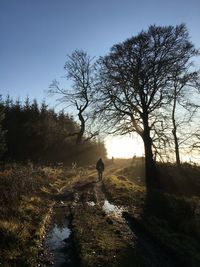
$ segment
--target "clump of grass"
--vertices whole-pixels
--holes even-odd
[[[146,194],[146,190],[144,186],[141,186],[134,183],[124,176],[120,175],[113,175],[111,176],[105,177],[103,181],[106,193],[110,199],[111,200],[120,205],[131,205],[139,209],[143,209]]]

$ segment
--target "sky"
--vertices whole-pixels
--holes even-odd
[[[60,80],[62,84],[68,86],[65,76],[64,65],[67,58],[75,49],[83,49],[91,56],[99,57],[105,55],[114,44],[121,42],[137,34],[142,30],[146,30],[148,26],[153,24],[160,25],[176,25],[184,22],[188,28],[192,42],[200,49],[200,17],[199,13],[200,7],[200,0],[0,0],[0,94],[4,97],[8,94],[15,99],[19,97],[23,101],[28,95],[30,99],[37,98],[39,102],[46,98],[46,102],[53,106],[55,100],[48,97],[46,92],[49,86],[54,79]]]
[[[4,96],[8,94],[15,98],[19,96],[22,100],[28,95],[30,98],[47,99],[47,103],[52,101],[47,96],[46,91],[53,80],[56,79],[67,85],[67,80],[63,77],[65,74],[63,67],[68,55],[72,53],[75,49],[82,49],[92,56],[98,57],[106,54],[113,45],[139,33],[143,29],[147,29],[149,25],[153,24],[160,25],[175,25],[186,22],[192,41],[200,49],[200,17],[199,13],[200,7],[200,0],[131,0],[0,0],[0,93]]]

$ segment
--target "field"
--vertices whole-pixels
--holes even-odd
[[[76,169],[60,167],[46,167],[11,165],[0,172],[0,185],[1,191],[0,200],[0,262],[2,266],[52,266],[48,260],[48,248],[43,247],[56,207],[66,207],[66,213],[70,221],[70,228],[72,232],[73,246],[74,253],[78,259],[80,266],[125,266],[200,266],[200,188],[200,167],[185,164],[180,171],[172,164],[159,164],[160,180],[161,186],[159,190],[151,190],[145,187],[143,168],[143,159],[137,158],[133,160],[118,160],[106,162],[106,167],[103,179],[99,183],[94,165],[86,168],[77,167]]]

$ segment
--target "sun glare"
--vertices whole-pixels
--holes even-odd
[[[111,137],[107,138],[105,142],[107,150],[107,154],[108,158],[113,158],[111,157],[118,158],[131,158],[135,155],[138,156],[142,156],[144,153],[143,146],[141,142],[136,138],[123,136],[124,137]]]

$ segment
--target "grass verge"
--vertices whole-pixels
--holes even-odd
[[[148,190],[143,186],[135,183],[128,176],[127,177],[122,169],[118,174],[105,177],[104,182],[104,187],[109,199],[116,204],[127,206],[129,211],[129,215],[133,218],[134,223],[139,226],[139,229],[147,234],[147,235],[172,256],[176,258],[184,266],[200,266],[200,247],[199,243],[200,239],[200,198],[196,196],[187,197],[166,193],[164,191]]]
[[[66,182],[66,178],[65,174],[61,169],[57,169],[23,166],[17,165],[0,172],[0,185],[2,194],[0,196],[0,264],[5,267],[10,266],[36,266],[37,257],[41,250],[41,245],[45,232],[45,228],[50,216],[53,203],[53,199],[52,196],[56,195]]]

